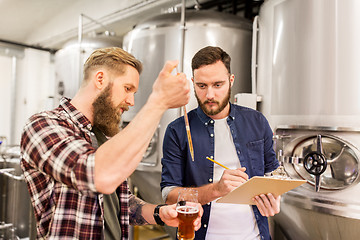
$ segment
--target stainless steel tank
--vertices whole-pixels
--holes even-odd
[[[242,92],[251,92],[251,86],[250,70],[251,60],[251,39],[252,25],[249,21],[237,16],[208,10],[202,10],[200,11],[185,11],[185,33],[182,40],[182,32],[184,29],[181,23],[181,13],[168,13],[157,16],[138,24],[133,30],[126,34],[123,40],[123,48],[131,53],[143,62],[144,68],[143,72],[140,77],[140,83],[139,90],[135,97],[135,106],[123,115],[123,120],[125,124],[130,121],[145,103],[152,89],[152,85],[166,60],[181,60],[182,54],[184,61],[178,64],[183,66],[183,71],[187,76],[190,82],[192,77],[191,64],[191,60],[194,54],[202,48],[209,45],[222,47],[232,57],[231,69],[235,76],[235,81],[232,91],[232,100],[235,93]],[[156,172],[157,176],[156,184],[159,185],[161,168],[160,160],[162,156],[162,146],[163,136],[167,126],[173,120],[182,115],[179,109],[171,109],[166,112],[161,120],[160,124],[146,155],[137,170],[148,172]],[[191,94],[191,99],[187,107],[188,111],[198,106],[193,92]],[[159,196],[155,199],[160,200],[160,187],[157,185]],[[182,42],[184,46],[182,49]]]
[[[30,201],[30,196],[26,184],[24,180],[23,173],[20,167],[20,148],[17,146],[8,147],[2,148],[0,156],[0,185],[1,187],[0,192],[1,196],[0,213],[0,239],[6,239],[29,238],[35,230],[35,224]]]
[[[63,48],[55,53],[55,69],[56,89],[55,94],[57,102],[60,98],[64,96],[69,98],[73,98],[79,88],[83,78],[83,65],[91,53],[96,49],[106,47],[121,47],[122,43],[122,39],[115,36],[99,35],[97,36],[90,36],[82,38],[80,42],[76,39],[71,40],[64,44]]]
[[[307,179],[308,183],[284,195],[281,204],[281,212],[273,218],[277,231],[288,239],[357,239],[360,234],[360,186],[359,182],[360,164],[360,98],[360,73],[357,66],[360,59],[360,34],[357,30],[360,26],[360,2],[355,0],[342,1],[332,0],[267,0],[262,6],[257,20],[258,35],[254,35],[254,39],[258,39],[255,51],[257,55],[252,65],[257,75],[257,93],[262,99],[258,105],[269,121],[275,133],[275,146],[278,158],[291,178]]]

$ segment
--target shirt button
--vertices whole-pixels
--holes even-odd
[[[207,205],[210,205],[210,202],[208,202]]]
[[[208,125],[207,121],[205,124],[206,125]]]
[[[210,158],[214,159],[214,157],[212,155]]]
[[[214,123],[213,119],[212,121],[211,119],[210,123]]]
[[[209,182],[212,182],[213,181],[211,177],[209,180]]]
[[[210,134],[211,137],[214,137],[214,134]]]
[[[207,226],[207,224],[206,224],[203,225],[205,229]]]

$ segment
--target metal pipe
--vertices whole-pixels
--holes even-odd
[[[50,52],[52,54],[54,54],[58,49],[49,48],[45,48],[38,46],[25,44],[23,43],[16,42],[3,39],[0,39],[0,43],[3,43],[16,46],[27,48],[30,48],[38,50]]]
[[[251,69],[251,74],[252,90],[252,94],[257,94],[257,56],[258,38],[258,17],[257,15],[254,19],[253,24],[252,43],[252,57],[251,62],[252,60]]]
[[[82,39],[83,29],[83,14],[80,14],[79,18],[78,27],[78,82],[80,82],[82,77],[81,68],[82,70],[81,51],[82,53],[81,48]]]
[[[11,144],[15,144],[15,135],[16,115],[16,106],[17,102],[16,98],[17,80],[16,68],[17,70],[17,59],[14,55],[12,58],[12,64],[11,83],[11,94],[10,92],[11,97],[10,110],[11,108],[10,125],[10,136],[9,143]]]
[[[81,13],[79,17],[78,28],[78,42],[80,47],[81,41],[82,43],[82,38],[83,26],[82,19],[83,15]]]
[[[183,72],[184,59],[185,37],[186,24],[185,21],[185,0],[182,0],[181,11],[180,28],[181,34],[180,41],[180,66],[179,68],[180,72]]]
[[[12,207],[12,222],[14,225],[14,226],[11,230],[12,239],[20,239],[16,236],[15,231],[16,233],[16,227],[18,223],[17,224],[17,219],[16,215],[17,211],[16,205],[14,204]],[[16,181],[14,181],[13,184],[13,199],[14,203],[16,203],[18,202],[17,196],[18,196],[19,187],[17,186],[18,182]]]
[[[179,67],[179,71],[182,72],[183,72],[184,68],[184,57],[185,39],[185,32],[186,28],[185,17],[185,0],[182,0],[181,10],[180,27],[180,52]],[[185,108],[179,108],[179,116],[181,116],[186,111]],[[181,111],[184,110],[184,112]]]
[[[24,176],[23,174],[19,176],[15,175],[11,173],[9,173],[15,171],[15,169],[13,168],[7,168],[5,169],[0,169],[0,174],[2,174],[14,180],[18,181],[22,181],[24,180]]]
[[[7,229],[12,227],[14,225],[11,223],[1,223],[0,226],[0,230],[2,230]]]

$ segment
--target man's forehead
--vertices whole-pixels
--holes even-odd
[[[212,84],[221,83],[229,81],[230,75],[231,74],[221,74],[205,76],[206,75],[195,75],[195,73],[193,77],[194,83],[208,84]]]

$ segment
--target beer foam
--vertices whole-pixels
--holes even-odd
[[[189,214],[198,213],[199,211],[200,210],[196,207],[192,206],[179,206],[176,208],[176,212],[177,211],[184,214]]]

